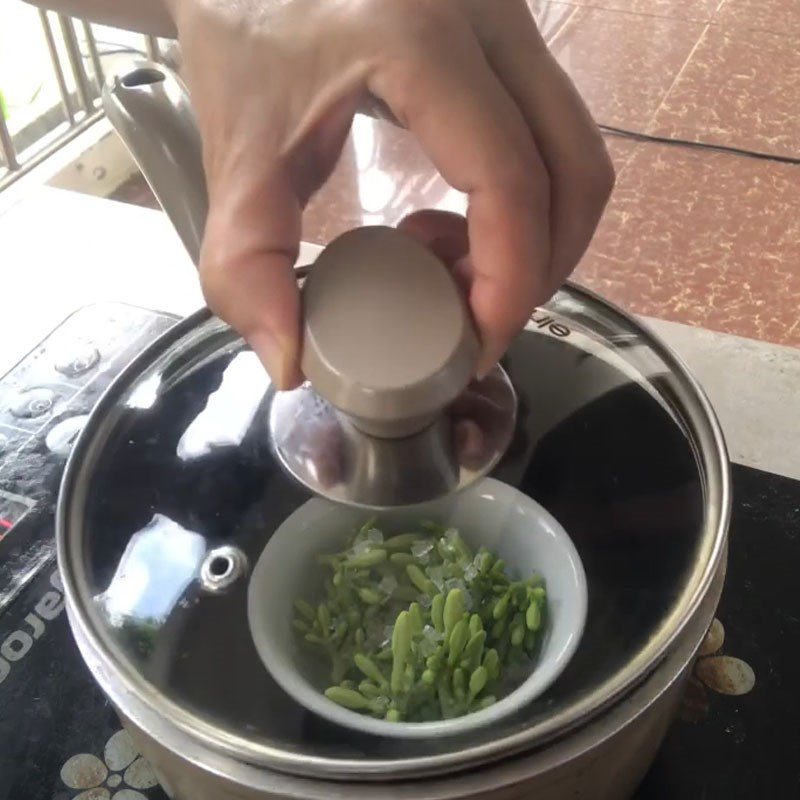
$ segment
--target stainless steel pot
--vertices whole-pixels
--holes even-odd
[[[58,547],[69,618],[84,659],[175,799],[232,798],[412,797],[418,798],[547,797],[622,798],[628,796],[651,761],[670,719],[693,655],[710,623],[721,589],[730,498],[727,458],[721,432],[705,396],[675,355],[633,319],[586,291],[569,285],[534,316],[504,362],[520,399],[515,439],[494,475],[529,492],[559,519],[579,547],[589,581],[590,613],[583,642],[573,662],[552,690],[510,719],[472,737],[408,743],[358,737],[310,716],[282,694],[262,668],[247,631],[244,606],[247,570],[281,520],[307,497],[281,470],[270,450],[265,422],[276,392],[237,334],[204,311],[176,325],[124,371],[98,405],[69,458],[58,509]],[[105,101],[111,118],[129,144],[192,254],[198,254],[206,205],[196,132],[181,84],[163,68],[151,64],[119,80]],[[231,560],[231,580],[223,588],[209,584],[210,564],[224,552]]]
[[[521,800],[533,797],[543,800],[624,800],[632,794],[654,758],[678,706],[698,648],[708,630],[722,590],[725,569],[721,566],[704,600],[681,638],[648,680],[595,721],[550,746],[475,772],[424,781],[372,784],[317,781],[263,770],[198,745],[191,737],[176,734],[160,715],[137,703],[128,701],[125,712],[118,710],[120,718],[155,771],[164,790],[177,800],[298,800],[331,800],[335,798],[412,800]],[[92,671],[103,667],[88,656],[85,639],[80,647]]]

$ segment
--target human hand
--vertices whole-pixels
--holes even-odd
[[[482,342],[481,373],[490,369],[537,305],[547,300],[571,272],[590,240],[613,185],[613,172],[602,138],[570,81],[550,55],[523,0],[178,0],[168,0],[183,50],[184,71],[202,132],[210,207],[200,265],[200,277],[208,305],[246,338],[282,390],[300,383],[300,303],[293,267],[298,252],[303,207],[332,172],[356,111],[375,99],[415,136],[445,180],[469,197],[468,218],[428,211],[414,215],[401,225],[453,263],[465,286]]]

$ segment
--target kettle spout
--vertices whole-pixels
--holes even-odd
[[[103,89],[103,105],[106,115],[127,147],[173,225],[195,264],[199,262],[200,251],[208,209],[208,200],[202,158],[201,137],[185,86],[173,71],[161,64],[146,62],[123,74],[118,75]]]

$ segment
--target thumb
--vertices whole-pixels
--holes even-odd
[[[242,335],[257,354],[280,391],[294,388],[302,382],[300,367],[301,333],[299,292],[294,272],[301,236],[303,206],[316,189],[328,178],[339,156],[355,112],[356,95],[347,97],[334,97],[320,104],[282,154],[270,149],[270,136],[258,137],[245,127],[243,134],[237,129],[225,146],[208,155],[209,210],[200,262],[200,279],[208,306]]]
[[[301,227],[301,208],[289,176],[278,162],[265,163],[256,157],[247,158],[235,153],[214,171],[214,178],[209,187],[210,204],[199,268],[202,291],[211,310],[238,331],[258,355],[279,390],[295,388],[302,380],[299,365],[300,333],[300,302],[294,267],[298,255]]]

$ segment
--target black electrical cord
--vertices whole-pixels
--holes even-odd
[[[600,124],[599,128],[604,132],[610,135],[642,142],[656,143],[674,146],[714,151],[744,157],[793,165],[800,165],[800,157],[784,156],[722,145],[672,138],[651,135],[606,125]]]

